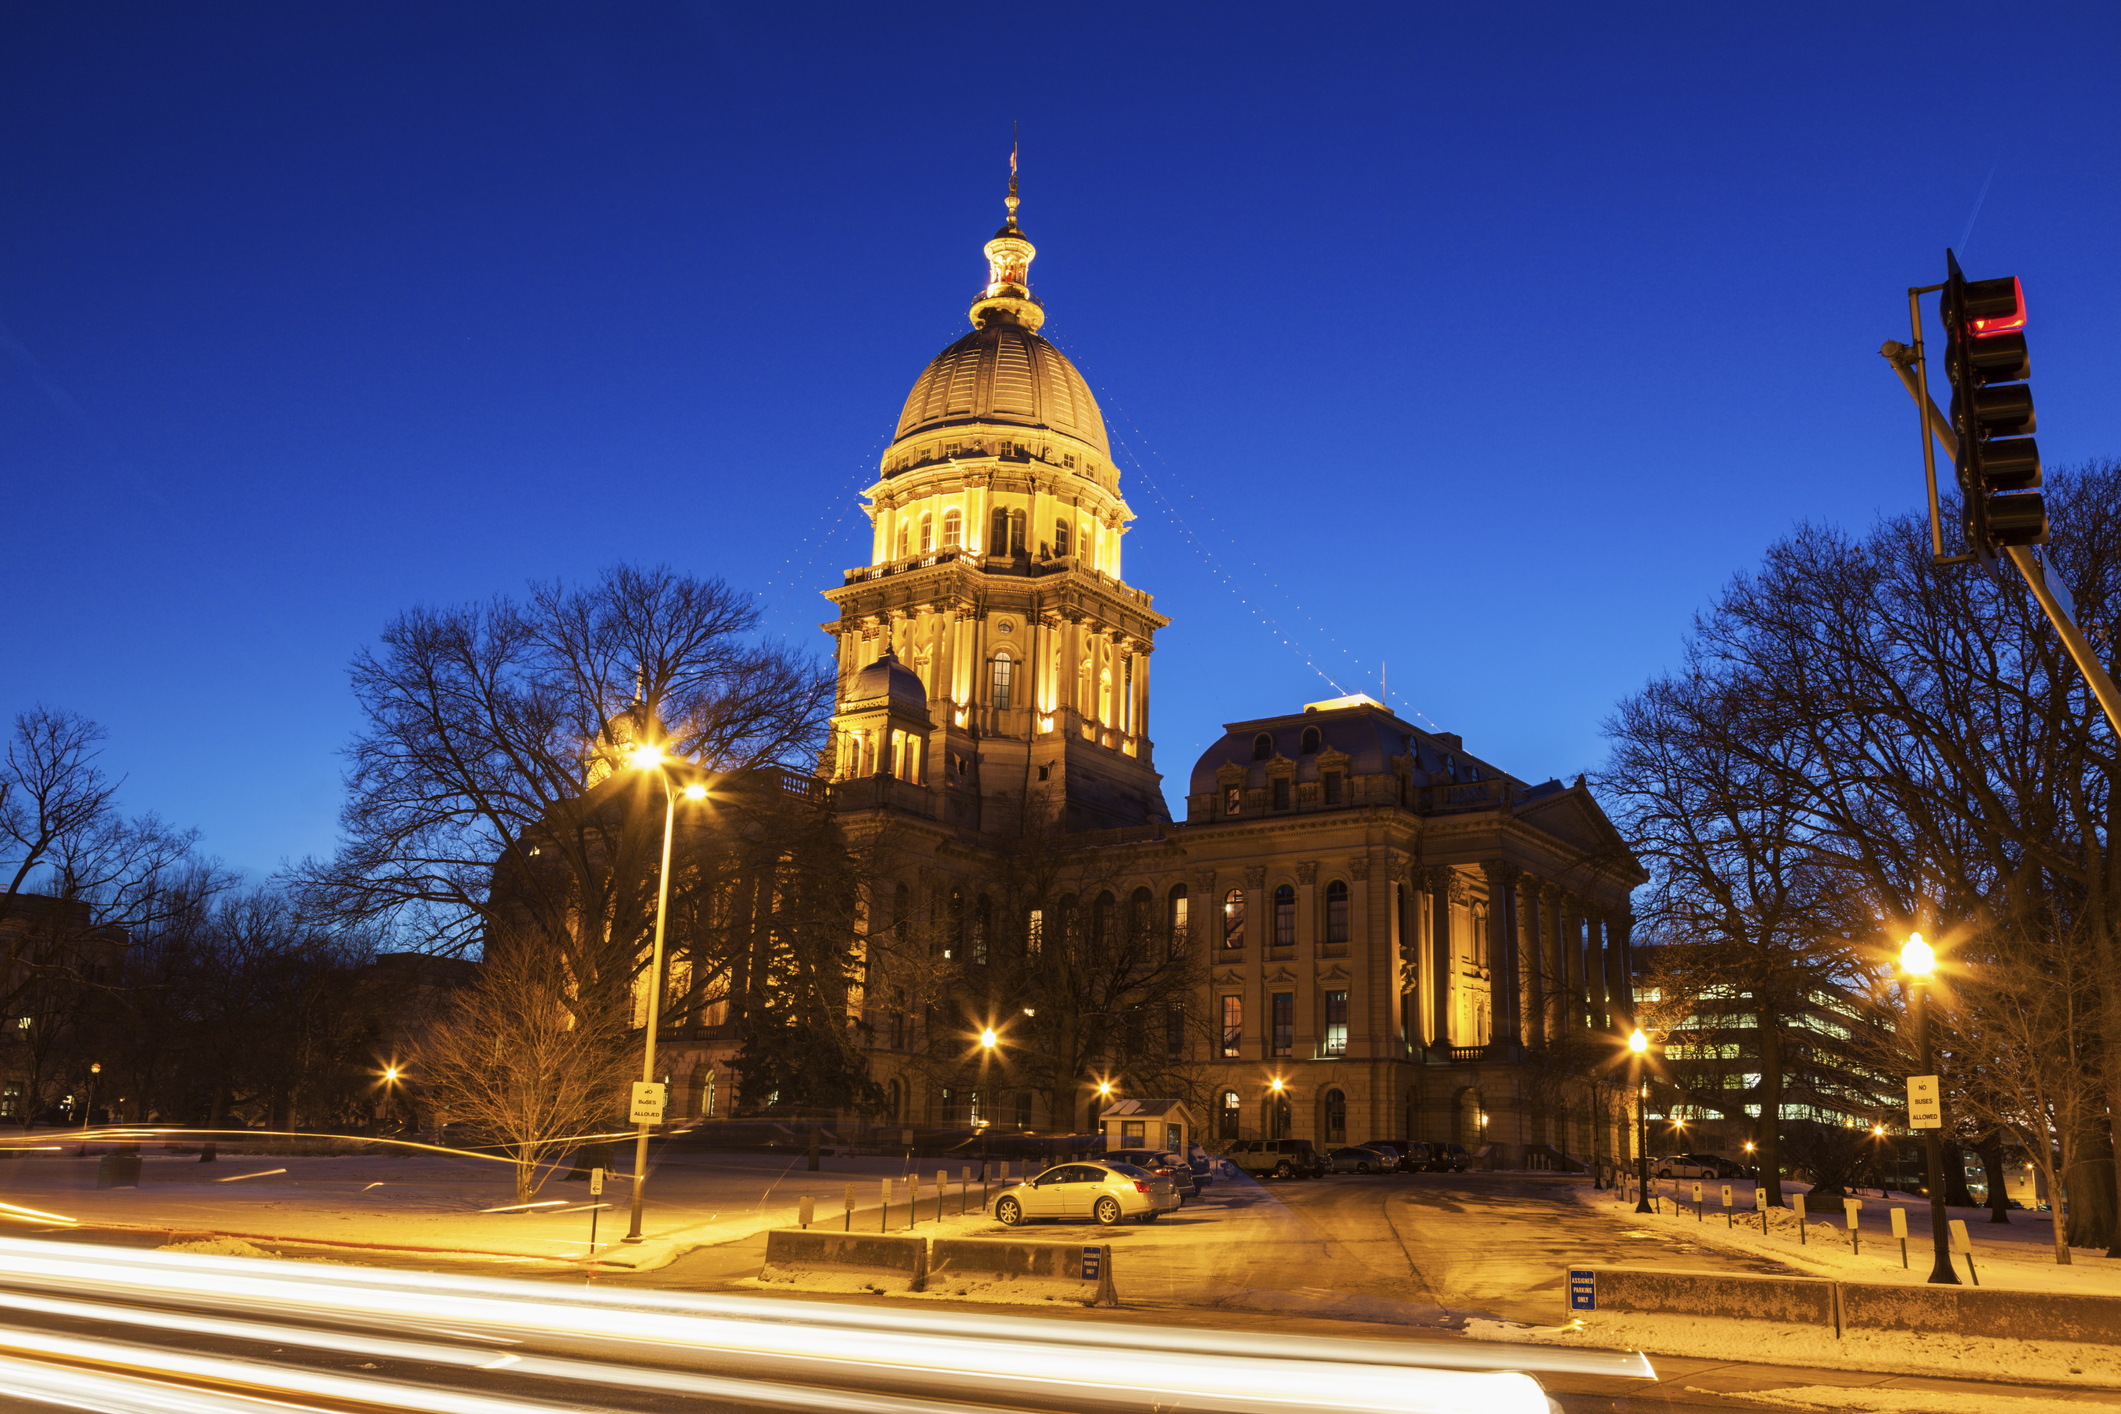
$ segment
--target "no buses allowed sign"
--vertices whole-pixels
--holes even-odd
[[[632,1083],[629,1123],[640,1125],[650,1125],[663,1123],[666,1104],[666,1086],[660,1082],[643,1082]]]
[[[1941,1106],[1938,1076],[1934,1075],[1910,1076],[1907,1081],[1909,1121],[1911,1129],[1941,1129]]]

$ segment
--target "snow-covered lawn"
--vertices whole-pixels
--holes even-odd
[[[1788,1209],[1767,1209],[1767,1233],[1762,1233],[1762,1213],[1752,1208],[1752,1182],[1733,1183],[1734,1206],[1728,1219],[1720,1201],[1720,1184],[1703,1181],[1706,1212],[1697,1215],[1691,1196],[1691,1180],[1677,1180],[1682,1199],[1673,1198],[1674,1180],[1661,1182],[1656,1214],[1638,1214],[1625,1188],[1601,1192],[1584,1185],[1573,1190],[1578,1200],[1615,1223],[1622,1232],[1681,1231],[1695,1241],[1772,1258],[1804,1274],[1866,1282],[1925,1284],[1934,1264],[1929,1204],[1921,1197],[1895,1193],[1889,1198],[1864,1196],[1853,1251],[1840,1199],[1822,1200],[1831,1211],[1809,1210],[1801,1241],[1796,1213]],[[1954,1259],[1960,1282],[2007,1289],[2121,1295],[2121,1261],[2105,1257],[2103,1249],[2075,1248],[2069,1266],[2056,1264],[2049,1214],[2018,1211],[2009,1224],[1991,1224],[1987,1208],[1950,1208],[1947,1217],[1964,1221],[1973,1250],[1974,1270],[1970,1277],[1964,1257]],[[1903,1209],[1908,1233],[1905,1268],[1900,1243],[1891,1236],[1890,1209]],[[1785,1185],[1785,1195],[1804,1192],[1801,1186]]]
[[[24,1231],[74,1225],[231,1236],[252,1242],[311,1243],[470,1255],[505,1264],[581,1262],[591,1256],[588,1185],[553,1175],[534,1197],[543,1207],[505,1212],[515,1198],[512,1166],[476,1156],[381,1152],[328,1156],[250,1154],[225,1143],[215,1164],[148,1146],[138,1189],[96,1190],[97,1157],[75,1158],[70,1150],[0,1158],[0,1204],[0,1214]],[[629,1175],[611,1175],[601,1198],[594,1251],[598,1260],[640,1269],[661,1265],[684,1250],[733,1240],[798,1220],[800,1198],[813,1197],[817,1223],[842,1224],[851,1189],[857,1225],[876,1230],[883,1179],[892,1179],[891,1231],[908,1231],[908,1198],[917,1177],[922,1231],[934,1229],[936,1163],[875,1158],[824,1158],[819,1173],[808,1173],[804,1156],[670,1154],[658,1160],[647,1178],[643,1244],[623,1244],[632,1187]],[[943,1212],[980,1208],[982,1186],[976,1181],[961,1195],[963,1164],[951,1164]]]

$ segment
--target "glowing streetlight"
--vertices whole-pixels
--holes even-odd
[[[1900,964],[1912,999],[1922,1075],[1936,1085],[1941,1123],[1942,1089],[1932,1054],[1927,1018],[1928,985],[1937,968],[1934,949],[1917,933],[1911,934],[1900,952]],[[1926,1131],[1926,1171],[1931,1208],[1934,1254],[1933,1271],[1928,1279],[1931,1284],[1959,1284],[1951,1263],[1943,1185],[1940,1125]]]
[[[1628,1047],[1632,1054],[1631,1065],[1635,1073],[1637,1093],[1638,1202],[1636,1212],[1646,1214],[1654,1212],[1648,1197],[1649,1169],[1647,1149],[1647,1077],[1644,1064],[1649,1046],[1648,1038],[1640,1027],[1636,1027],[1629,1038]]]
[[[393,1064],[386,1067],[382,1073],[382,1079],[387,1083],[394,1083],[400,1078],[400,1069]]]
[[[984,1050],[991,1052],[996,1046],[998,1042],[998,1035],[991,1026],[982,1031],[980,1038],[980,1043]]]
[[[1101,1097],[1109,1097],[1112,1092],[1112,1087],[1109,1080],[1102,1080],[1098,1086],[1098,1092]]]
[[[627,761],[637,770],[653,770],[663,786],[666,802],[666,815],[661,854],[651,964],[647,982],[643,1083],[655,1084],[655,1059],[658,1036],[668,892],[676,800],[681,793],[688,801],[704,800],[708,793],[705,784],[695,781],[674,789],[668,767],[669,759],[659,745],[644,742],[628,750]],[[649,1125],[645,1120],[638,1125],[633,1180],[630,1229],[622,1240],[627,1243],[641,1243]]]
[[[1281,1093],[1284,1089],[1284,1080],[1279,1076],[1274,1076],[1270,1083],[1270,1089],[1277,1094]]]

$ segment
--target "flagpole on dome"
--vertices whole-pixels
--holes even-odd
[[[1018,167],[1020,140],[1017,133],[1017,126],[1012,124],[1012,149],[1010,159],[1010,178],[1008,192],[1005,202],[1007,210],[1007,224],[1011,227],[1016,226],[1016,214],[1020,204],[1018,193]]]

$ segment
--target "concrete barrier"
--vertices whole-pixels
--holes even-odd
[[[1110,1246],[983,1239],[936,1239],[931,1243],[927,1288],[931,1293],[972,1296],[993,1295],[1002,1287],[1014,1296],[1078,1302],[1085,1305],[1116,1305]]]
[[[1950,1333],[2007,1340],[2052,1340],[2111,1346],[2121,1345],[2121,1297],[1940,1286],[1908,1286],[1842,1283],[1840,1292],[1844,1329]]]
[[[2035,1292],[1986,1288],[1839,1282],[1828,1279],[1619,1267],[1576,1263],[1565,1272],[1565,1297],[1570,1315],[1593,1313],[1686,1315],[1820,1327],[1838,1337],[1876,1331],[1946,1334],[2003,1341],[2063,1341],[2121,1347],[2121,1296]]]
[[[927,1240],[923,1237],[783,1228],[769,1231],[762,1282],[826,1290],[873,1290],[881,1292],[922,1291],[927,1271]]]
[[[1727,1317],[1838,1329],[1836,1283],[1829,1279],[1620,1267],[1582,1264],[1570,1266],[1564,1283],[1571,1314],[1589,1311]]]

